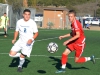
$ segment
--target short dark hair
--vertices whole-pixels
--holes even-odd
[[[23,15],[26,11],[27,12],[31,13],[32,12],[28,9],[26,9],[23,11]]]
[[[4,14],[6,14],[5,12]]]
[[[74,15],[75,17],[76,15],[76,11],[74,10],[69,10],[69,14],[73,13]]]

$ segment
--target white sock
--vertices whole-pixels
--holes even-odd
[[[14,56],[9,54],[10,57],[20,57],[20,54],[22,53],[18,53],[15,55]]]
[[[63,64],[62,67],[62,69],[65,69],[66,68],[66,64]]]
[[[92,59],[89,57],[85,57],[86,61],[90,61]]]
[[[25,58],[21,58],[20,56],[20,59],[18,67],[22,67],[25,61]]]

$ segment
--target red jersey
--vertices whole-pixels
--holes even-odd
[[[81,23],[77,20],[75,20],[71,25],[72,32],[71,33],[72,37],[74,37],[75,36],[77,31],[81,32],[80,33],[80,37],[77,39],[73,41],[77,44],[81,44],[85,42],[85,38],[83,29]]]

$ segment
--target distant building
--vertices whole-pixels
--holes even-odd
[[[68,12],[68,9],[64,8],[44,8],[43,15],[43,21],[42,28],[49,28],[50,26],[51,25],[52,25],[51,28],[58,29],[63,29],[65,27],[66,23],[66,16]]]

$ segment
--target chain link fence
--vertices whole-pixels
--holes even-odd
[[[26,8],[24,7],[23,6],[23,0],[15,0],[17,1],[13,0],[7,0],[7,3],[6,1],[7,4],[4,4],[0,3],[0,17],[5,13],[7,13],[7,17],[8,16],[10,21],[10,25],[9,28],[15,28],[16,24],[16,23],[19,19],[23,18],[22,14],[24,9]],[[31,10],[31,18],[34,19],[35,17],[36,9],[34,8],[30,8],[32,7],[28,8],[30,7],[27,8]]]

